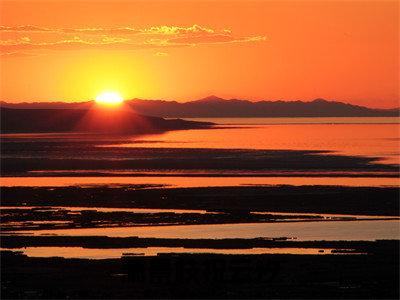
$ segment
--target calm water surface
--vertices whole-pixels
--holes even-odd
[[[400,117],[301,117],[283,118],[285,117],[271,118],[256,117],[254,118],[188,118],[188,120],[198,121],[203,122],[210,122],[218,124],[231,125],[252,125],[256,124],[258,125],[287,124],[400,124]]]
[[[119,137],[111,142],[105,136],[98,140],[93,139],[96,143],[102,139],[106,142],[97,146],[103,149],[119,147],[128,148],[173,148],[192,148],[227,149],[303,150],[330,151],[334,154],[375,157],[379,158],[381,163],[390,164],[400,164],[400,118],[253,118],[249,119],[239,118],[237,119],[219,119],[205,120],[220,124],[214,129],[182,130],[150,135]],[[357,240],[400,239],[400,220],[366,220],[364,221],[333,221],[281,223],[231,224],[169,226],[125,227],[106,228],[42,230],[22,232],[36,235],[45,234],[84,236],[97,236],[127,237],[131,236],[163,238],[227,238],[292,237],[301,240]],[[169,187],[190,187],[287,184],[294,185],[333,185],[356,186],[400,186],[400,179],[396,177],[372,177],[358,177],[356,173],[344,178],[339,174],[334,177],[322,177],[318,175],[307,177],[295,176],[255,177],[250,174],[242,177],[217,177],[205,174],[201,177],[177,176],[156,176],[122,176],[84,177],[84,170],[79,170],[75,177],[65,177],[57,176],[57,170],[44,170],[40,177],[13,177],[0,178],[0,186],[23,186],[116,185],[148,184],[165,185]],[[3,135],[9,139],[26,139],[36,141],[53,141],[58,139],[64,141],[83,141],[87,138],[83,135],[51,134],[35,135]],[[109,255],[122,255],[121,251],[110,254],[89,252],[97,249],[86,249],[78,253],[92,257],[102,257]],[[25,250],[33,256],[41,256],[44,250],[39,247]],[[52,248],[53,254],[63,256],[72,249]],[[144,250],[130,249],[149,255],[158,251],[172,251],[172,249]],[[174,247],[173,251],[182,251]]]
[[[396,220],[374,221],[365,220],[367,221],[334,221],[279,223],[256,223],[234,224],[193,225],[171,226],[120,227],[108,228],[54,229],[50,230],[18,231],[18,234],[49,235],[82,236],[130,237],[134,236],[146,238],[182,238],[203,239],[244,238],[253,238],[264,237],[269,238],[284,237],[295,238],[302,241],[325,240],[366,240],[389,239],[399,239],[400,235],[400,221]]]
[[[400,118],[230,118],[197,119],[201,121],[210,121],[224,125],[212,130],[205,129],[193,130],[173,131],[161,134],[132,139],[132,143],[122,143],[117,146],[132,147],[139,147],[208,148],[243,149],[305,150],[327,150],[342,154],[351,155],[376,156],[381,158],[383,162],[394,164],[400,164]]]
[[[296,186],[309,185],[342,186],[400,186],[400,178],[390,177],[379,177],[375,178],[361,177],[249,177],[196,177],[174,176],[170,177],[164,176],[138,176],[110,177],[105,176],[101,177],[0,177],[0,186],[8,187],[13,186],[26,186],[51,187],[74,186],[111,185],[127,185],[148,184],[165,185],[165,188],[170,188],[217,187],[222,187],[246,185],[292,185]]]
[[[306,254],[321,255],[331,254],[332,249],[316,248],[260,248],[238,249],[218,249],[196,248],[170,247],[157,247],[135,248],[123,248],[101,249],[95,249],[76,247],[28,247],[24,248],[10,249],[4,248],[0,250],[22,251],[25,254],[30,257],[54,257],[75,258],[98,259],[120,258],[122,255],[127,253],[135,255],[152,256],[163,253],[196,253],[219,254],[293,254],[302,255]]]

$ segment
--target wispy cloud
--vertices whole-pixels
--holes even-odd
[[[33,53],[17,52],[0,52],[0,57],[29,57],[36,56],[38,55]]]
[[[70,29],[63,29],[57,30],[54,32],[69,33],[77,34],[96,35],[126,35],[137,34],[141,33],[141,30],[136,29],[128,27],[124,27],[126,28],[112,28],[108,29],[100,28],[92,28]]]
[[[24,25],[20,26],[0,26],[0,31],[7,32],[49,32],[54,31],[51,29],[30,25]]]
[[[189,27],[169,26],[164,25],[162,26],[154,26],[147,28],[120,27],[116,28],[103,28],[99,27],[95,28],[48,28],[30,25],[16,26],[11,27],[9,26],[0,26],[0,31],[7,32],[43,32],[66,33],[71,33],[75,34],[77,33],[95,35],[118,34],[126,35],[127,34],[152,34],[173,35],[193,33],[197,34],[202,33],[212,33],[216,32],[213,29],[204,27],[195,24]]]
[[[213,29],[200,26],[196,24],[193,25],[189,27],[169,26],[159,26],[151,27],[148,29],[144,29],[141,31],[142,33],[153,34],[174,35],[196,34],[213,34],[216,32]]]
[[[169,54],[165,52],[155,52],[157,53],[153,54],[154,56],[163,57],[169,56]]]
[[[158,49],[163,48],[194,46],[201,44],[215,44],[238,43],[258,42],[267,40],[264,36],[252,36],[238,37],[233,35],[229,29],[217,30],[195,24],[187,27],[175,26],[154,26],[146,28],[121,27],[115,28],[77,28],[73,29],[61,28],[50,28],[31,25],[13,26],[0,26],[0,34],[5,33],[19,35],[24,35],[10,39],[0,39],[0,53],[5,54],[17,53],[21,51],[48,50],[74,50],[91,49],[114,50]],[[48,34],[57,33],[57,38],[49,39]],[[42,37],[37,37],[41,33]]]
[[[179,37],[173,38],[168,40],[168,43],[180,43],[196,45],[199,44],[208,44],[229,43],[250,42],[265,41],[266,37],[262,36],[244,37],[240,37],[238,38],[231,35],[221,34],[212,34],[214,35],[196,36],[189,36]]]

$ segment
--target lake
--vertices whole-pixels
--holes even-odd
[[[400,186],[398,167],[400,163],[400,118],[238,118],[234,119],[194,119],[198,121],[209,121],[219,124],[211,129],[181,130],[145,135],[117,136],[99,136],[88,134],[2,134],[2,175],[0,182],[1,187],[54,187],[104,185],[116,186],[153,185],[143,188],[180,188],[276,185],[311,186],[316,185],[358,187],[373,187]],[[337,220],[310,222],[245,223],[192,225],[58,229],[18,231],[18,234],[45,235],[174,238],[193,239],[256,238],[261,237],[274,238],[287,237],[302,241],[327,240],[361,240],[398,239],[400,235],[400,220]],[[52,247],[29,247],[23,250],[30,256],[52,256],[98,258],[120,257],[124,252],[143,253],[147,255],[168,252],[178,252],[245,253],[249,254],[264,253],[321,254],[317,248],[303,249],[292,248],[262,249],[234,249],[228,250],[167,247],[155,248],[95,249]],[[161,211],[142,207],[138,211],[132,200],[132,211],[154,213]],[[109,207],[103,213],[111,213],[119,210]],[[33,222],[47,222],[47,220],[36,220]],[[52,205],[57,206],[56,198]],[[180,210],[171,208],[175,213]]]
[[[300,150],[313,150],[330,151],[345,155],[357,155],[379,157],[381,162],[400,164],[400,150],[399,146],[400,136],[399,126],[400,118],[228,118],[215,118],[213,119],[192,119],[199,121],[208,121],[223,125],[211,130],[205,129],[195,130],[173,131],[157,135],[151,135],[141,138],[135,137],[131,139],[132,143],[114,144],[118,147],[205,148],[244,149]]]
[[[28,231],[18,231],[18,234],[83,236],[135,237],[148,238],[170,238],[203,239],[246,238],[278,238],[282,237],[293,238],[297,240],[304,241],[324,240],[328,241],[337,240],[362,240],[397,239],[400,234],[400,224],[399,220],[367,220],[359,221],[334,221],[300,222],[261,223],[223,224],[201,225],[161,226],[125,227],[97,228],[63,229],[59,229]]]

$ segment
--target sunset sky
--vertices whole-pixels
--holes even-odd
[[[136,98],[187,101],[213,94],[226,98],[238,98],[256,100],[311,100],[318,97],[374,107],[399,107],[399,1],[391,1],[166,1],[1,1],[0,57],[0,99],[8,102],[35,101],[80,101],[93,99],[103,91],[117,91],[126,99]]]

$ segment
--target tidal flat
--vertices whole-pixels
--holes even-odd
[[[21,134],[1,136],[1,220],[2,294],[7,298],[315,298],[398,298],[398,254],[400,234],[397,137],[394,124],[379,125],[353,124],[303,124],[284,125],[228,126],[136,136],[100,136],[81,134]],[[294,136],[307,130],[307,137]],[[332,139],[326,141],[325,137],[328,132]]]
[[[71,207],[136,208],[171,209],[204,210],[212,212],[222,212],[245,216],[252,212],[318,213],[387,216],[398,216],[400,190],[395,187],[354,187],[332,186],[247,186],[225,187],[179,188],[172,188],[168,189],[143,185],[109,186],[99,186],[34,187],[2,187],[2,206],[35,206],[50,207],[54,206]]]

